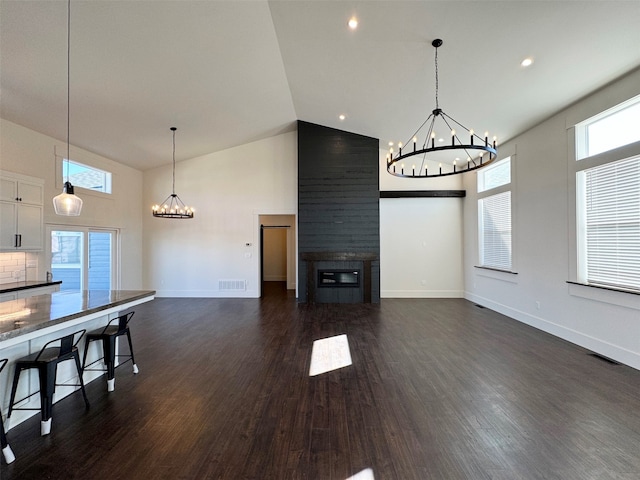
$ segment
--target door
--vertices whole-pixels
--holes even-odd
[[[51,265],[54,280],[62,280],[61,290],[111,290],[117,288],[115,279],[117,278],[116,265],[116,250],[115,250],[117,231],[109,230],[82,228],[50,227],[51,231],[50,239]]]
[[[105,231],[89,231],[88,241],[88,289],[93,290],[112,290],[112,262],[113,264],[112,254],[113,232]]]

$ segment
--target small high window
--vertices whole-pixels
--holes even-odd
[[[511,183],[511,166],[510,157],[508,157],[480,170],[477,177],[478,183],[478,192],[482,192],[496,188]]]
[[[640,104],[640,95],[599,114],[576,125],[576,148],[577,160],[579,160],[612,150],[619,147],[640,141]]]
[[[112,173],[92,167],[72,160],[64,159],[62,167],[63,178],[67,178],[67,170],[69,180],[74,187],[79,187],[108,194],[112,194]]]

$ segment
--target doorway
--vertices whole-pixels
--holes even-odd
[[[286,290],[296,290],[296,260],[295,237],[295,215],[260,215],[260,297],[273,294],[286,294]]]

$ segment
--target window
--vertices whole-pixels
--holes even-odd
[[[482,192],[512,183],[511,182],[511,166],[510,157],[509,157],[487,167],[479,172],[478,177],[478,193]]]
[[[580,268],[579,279],[582,283],[640,291],[640,156],[608,163],[579,172],[577,176],[580,209],[578,218],[580,225],[578,238],[582,245],[578,250],[584,254],[579,263]]]
[[[640,134],[637,127],[640,122],[640,95],[631,100],[576,125],[575,129],[576,143],[576,203],[577,281],[584,284],[612,288],[618,290],[640,292]],[[624,149],[623,153],[616,148],[631,144],[631,149]]]
[[[640,130],[637,126],[640,122],[640,95],[582,122],[576,125],[576,146],[577,160],[579,160],[606,152],[625,145],[640,141]]]
[[[68,177],[74,187],[79,187],[103,193],[111,194],[111,173],[71,160],[63,159],[62,170],[64,179]]]
[[[511,156],[479,171],[478,176],[478,194],[479,262],[481,267],[507,271],[511,271],[513,267],[512,263],[512,229],[511,206]]]

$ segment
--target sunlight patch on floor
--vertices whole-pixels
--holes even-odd
[[[309,376],[314,376],[351,365],[352,363],[348,342],[346,334],[336,336],[314,341],[311,356],[311,360]]]
[[[352,476],[345,480],[374,480],[373,470],[369,468],[366,469]]]

